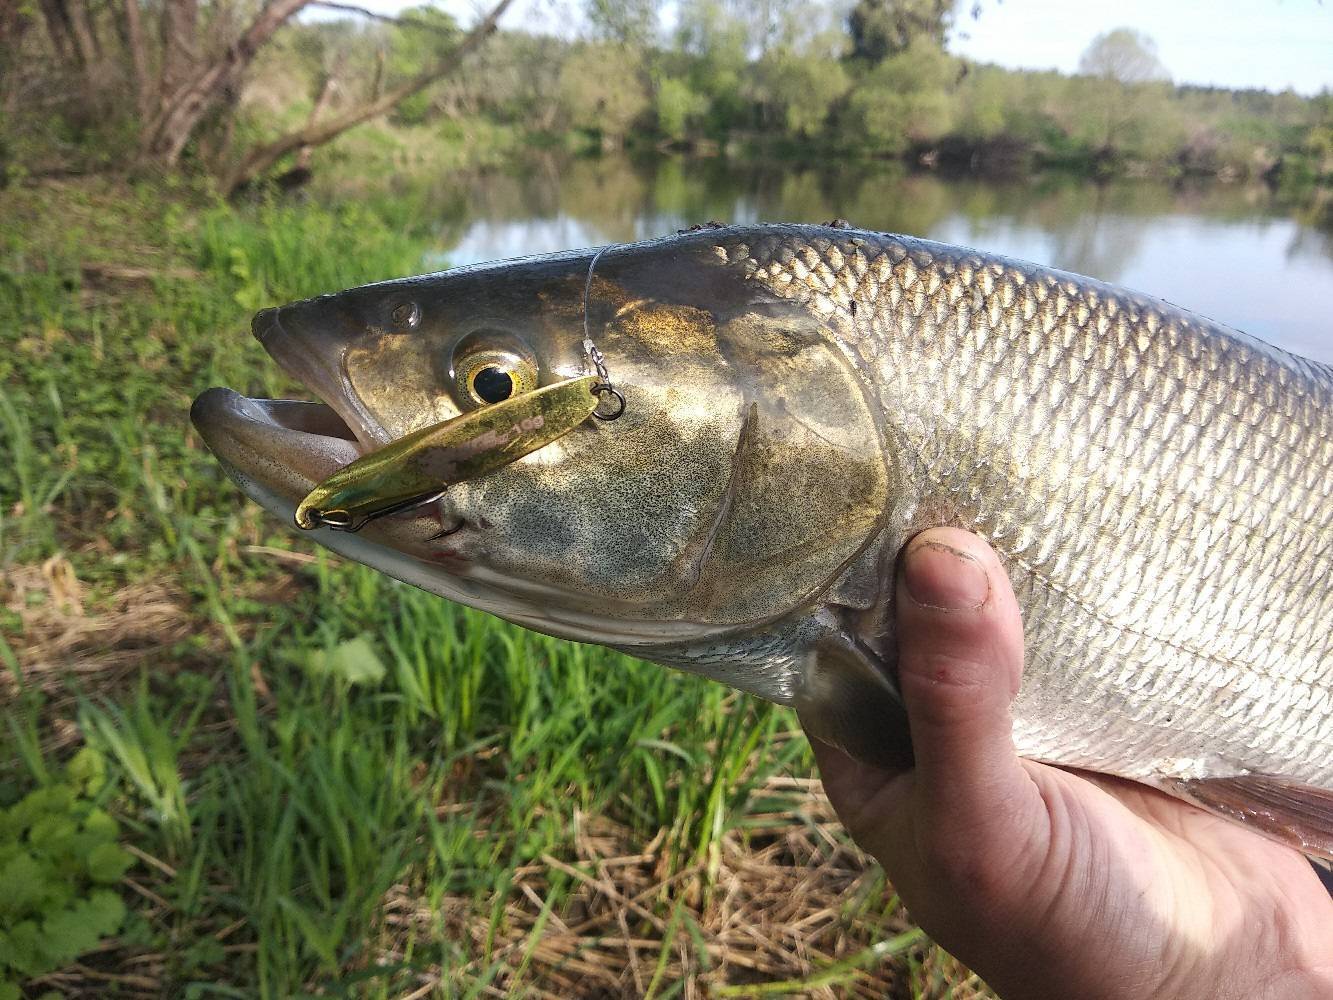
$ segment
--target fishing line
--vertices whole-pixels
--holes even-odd
[[[614,245],[607,244],[598,249],[590,261],[583,293],[583,326],[584,338],[582,344],[585,356],[585,370],[590,366],[601,380],[592,388],[592,392],[602,398],[593,413],[595,418],[605,421],[615,420],[625,412],[626,399],[614,386],[610,378],[604,357],[591,338],[589,320],[591,289],[596,264],[604,253]],[[609,396],[613,408],[605,413],[601,411],[601,403]]]

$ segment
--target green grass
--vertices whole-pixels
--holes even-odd
[[[72,967],[27,985],[27,995],[221,997],[679,996],[688,977],[732,995],[982,996],[981,987],[912,930],[878,872],[848,846],[811,783],[812,761],[792,715],[699,679],[636,662],[613,652],[526,633],[309,548],[240,497],[205,451],[185,419],[192,395],[216,383],[263,395],[290,389],[245,333],[249,312],[269,303],[414,271],[434,239],[409,197],[353,204],[227,207],[198,192],[83,184],[0,192],[0,563],[1,797],[8,801],[52,781],[58,765],[86,744],[108,763],[101,797],[137,858],[119,887],[130,913],[123,931]],[[799,957],[784,935],[799,924]]]

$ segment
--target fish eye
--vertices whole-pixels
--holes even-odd
[[[512,375],[497,365],[486,365],[478,370],[472,379],[472,389],[474,394],[488,403],[496,403],[510,397],[514,391],[514,380]]]
[[[454,378],[457,397],[465,409],[497,403],[537,388],[537,369],[533,360],[511,350],[495,349],[482,349],[462,356],[455,361]]]

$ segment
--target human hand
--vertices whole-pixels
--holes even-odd
[[[1297,1000],[1333,997],[1333,903],[1302,854],[1145,786],[1100,775],[1073,772],[1017,758],[1012,742],[1009,704],[1020,686],[1024,640],[1017,601],[995,553],[978,536],[956,529],[931,529],[911,541],[896,589],[900,683],[911,724],[915,769],[901,774],[866,765],[812,739],[827,794],[854,839],[881,862],[912,916],[933,938],[984,977],[1007,1000],[1043,998],[1191,1000],[1270,997]]]

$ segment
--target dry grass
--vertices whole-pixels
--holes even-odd
[[[407,886],[398,886],[385,901],[383,922],[402,939],[443,932],[455,940],[470,942],[477,958],[446,976],[437,968],[420,975],[419,985],[403,994],[405,998],[434,996],[447,984],[457,988],[499,961],[504,969],[485,993],[490,996],[634,998],[656,995],[676,983],[683,998],[774,995],[820,998],[950,997],[965,1000],[994,997],[983,984],[914,927],[871,860],[847,841],[817,780],[773,776],[757,794],[779,794],[793,799],[791,809],[766,815],[744,838],[726,834],[709,861],[672,873],[660,841],[636,845],[630,831],[599,817],[578,814],[571,840],[577,854],[565,859],[550,856],[517,870],[499,929],[467,898],[447,896],[439,910],[423,906]],[[546,902],[553,879],[576,884],[558,916]],[[386,964],[405,960],[405,950],[389,947],[380,957]]]
[[[197,623],[190,617],[186,599],[175,580],[166,577],[129,585],[96,602],[96,610],[87,609],[84,591],[71,563],[58,553],[39,565],[16,566],[0,574],[0,601],[20,621],[21,637],[16,652],[24,683],[52,693],[64,687],[71,676],[84,681],[102,680],[136,666],[154,654],[163,654],[194,631]],[[17,680],[12,674],[0,674],[0,697],[11,697],[17,689]]]

